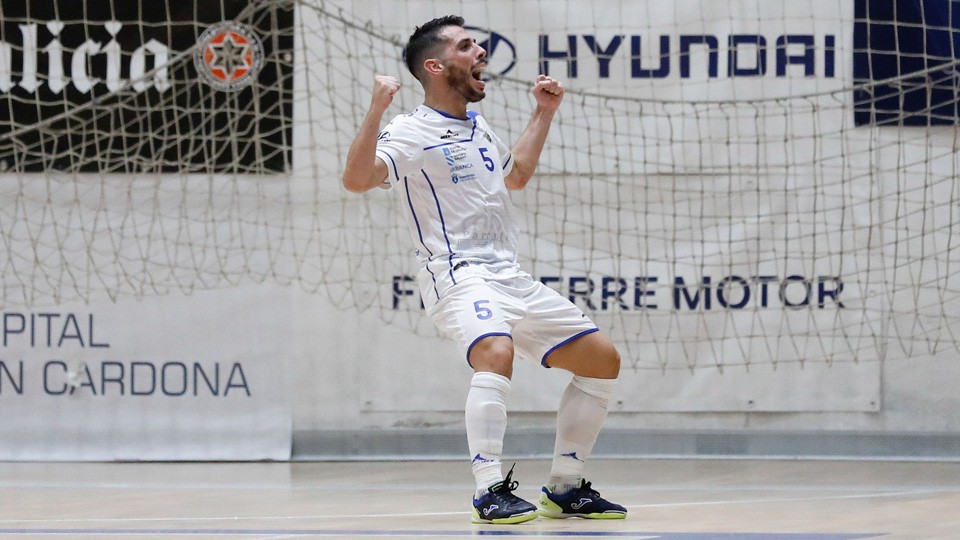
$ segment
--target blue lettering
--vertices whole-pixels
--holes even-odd
[[[728,276],[721,280],[717,285],[717,299],[719,304],[724,308],[729,307],[735,309],[742,309],[749,301],[751,293],[747,280],[739,276]],[[741,300],[736,303],[729,303],[727,297],[727,287],[734,281],[743,292]]]
[[[77,323],[76,318],[72,313],[68,313],[65,318],[64,323],[57,346],[62,348],[63,342],[67,339],[76,339],[79,343],[80,347],[84,346],[83,340],[80,329]],[[73,332],[71,334],[71,326]]]
[[[223,395],[226,396],[231,388],[242,388],[248,397],[251,396],[241,365],[238,363],[234,363],[229,376],[226,388]],[[239,378],[239,382],[234,382],[235,375]]]
[[[549,60],[554,59],[564,60],[567,64],[567,78],[577,78],[577,35],[567,35],[568,50],[555,51],[549,50],[549,36],[545,35],[539,35],[539,58],[540,74],[549,75]]]
[[[630,40],[631,44],[631,76],[634,78],[664,78],[668,76],[670,72],[670,38],[667,34],[659,36],[659,65],[656,70],[646,69],[642,68],[641,59],[641,36],[637,35],[633,35]]]
[[[599,78],[609,78],[610,74],[609,64],[613,56],[623,40],[623,36],[617,35],[612,38],[606,48],[601,48],[594,35],[584,35],[583,37],[587,45],[597,58],[599,65]]]
[[[795,275],[790,275],[780,282],[779,295],[781,302],[785,307],[799,309],[805,306],[809,305],[809,299],[811,291],[811,284],[803,276]],[[794,302],[789,299],[786,290],[793,282],[802,285],[804,293],[803,299],[798,302]]]
[[[814,44],[814,37],[811,35],[784,35],[778,37],[776,41],[776,76],[786,76],[787,65],[800,65],[804,66],[804,75],[808,77],[815,75]],[[796,44],[803,45],[803,54],[787,55],[787,47],[792,44]]]
[[[161,369],[161,389],[164,394],[168,396],[181,396],[186,393],[188,386],[188,371],[186,365],[179,362],[166,362]],[[168,375],[168,370],[179,371],[179,380],[180,384],[178,390],[172,390],[168,388],[168,380],[171,387],[174,383],[172,379],[176,379],[176,375],[172,376]]]
[[[656,291],[654,290],[648,290],[647,285],[651,283],[657,283],[659,280],[657,276],[641,276],[635,278],[634,283],[635,288],[634,297],[634,307],[644,309],[657,309],[657,304],[644,304],[644,297],[649,296],[654,296]]]
[[[11,345],[15,337],[21,336],[27,338],[30,347],[37,347],[39,338],[39,346],[48,348],[61,347],[72,342],[82,348],[86,347],[109,348],[109,343],[98,343],[94,337],[94,314],[89,314],[85,320],[72,313],[61,314],[55,313],[34,313],[26,314],[14,312],[3,312],[2,346],[6,347]]]
[[[613,35],[608,39],[592,34],[566,35],[566,49],[551,48],[550,36],[542,33],[539,37],[539,72],[549,75],[551,61],[562,61],[566,64],[567,78],[577,78],[579,74],[578,40],[581,36],[586,46],[596,59],[599,79],[610,78],[612,62],[625,42],[629,40],[629,77],[636,79],[665,78],[671,74],[671,41],[675,40],[678,50],[680,78],[700,77],[704,72],[691,66],[692,57],[696,47],[706,47],[705,75],[709,78],[717,78],[720,72],[720,42],[726,43],[726,77],[755,77],[768,75],[768,43],[775,42],[775,69],[771,72],[778,77],[786,77],[789,65],[803,66],[803,76],[810,77],[816,74],[817,45],[821,43],[820,37],[812,34],[787,34],[769,38],[761,34],[697,35],[691,34],[646,36],[640,35]],[[823,76],[830,78],[836,77],[836,36],[831,34],[822,35]],[[659,48],[656,54],[646,54],[647,59],[660,59],[652,66],[644,67],[642,53],[645,38]]]
[[[4,385],[4,377],[12,385],[13,389],[16,394],[23,394],[23,361],[18,362],[18,371],[16,379],[5,362],[0,359],[0,394],[2,394]]]
[[[708,49],[708,77],[713,78],[718,77],[718,41],[715,36],[707,35],[680,35],[680,77],[685,78],[690,78],[690,49],[692,45],[705,44]]]
[[[728,64],[728,76],[763,76],[766,72],[766,39],[760,35],[729,35]],[[740,45],[752,44],[755,49],[753,67],[741,67]]]
[[[615,299],[615,305],[617,305],[622,309],[629,310],[629,306],[623,301],[622,296],[626,293],[627,287],[626,280],[620,278],[616,278],[608,276],[603,276],[601,284],[601,310],[608,310],[608,299],[612,298]],[[617,286],[616,290],[610,290],[609,286],[615,282]]]
[[[111,346],[107,343],[97,343],[94,338],[94,318],[93,314],[88,314],[88,323],[89,337],[88,342],[90,347],[97,348],[108,348]]]
[[[392,289],[393,293],[392,304],[394,310],[398,310],[401,298],[415,295],[415,288],[407,286],[415,281],[413,277],[405,275],[393,275],[393,285]]]
[[[146,396],[154,393],[156,386],[156,369],[153,364],[146,362],[132,362],[130,366],[130,383],[131,395]],[[149,387],[138,390],[136,386],[137,367],[144,368],[149,375],[147,378],[149,381]]]
[[[194,397],[198,395],[198,383],[202,376],[205,385],[212,395],[219,395],[220,379],[220,366],[218,362],[214,366],[214,379],[212,383],[203,368],[199,363],[194,363],[193,375],[194,379],[193,392]]]
[[[587,277],[577,276],[569,277],[568,290],[568,297],[570,301],[576,303],[576,298],[581,297],[588,309],[592,310],[596,309],[590,297],[593,294],[595,286],[593,280]],[[581,290],[579,287],[580,283],[586,285],[585,289]]]
[[[752,280],[760,285],[760,297],[761,307],[768,307],[768,284],[778,280],[777,276],[764,275],[759,276],[754,276]]]
[[[830,298],[836,303],[838,308],[845,308],[844,304],[839,300],[839,296],[843,289],[843,284],[840,276],[818,276],[818,308],[824,308],[826,298]],[[827,289],[826,285],[829,281],[835,285],[833,289]]]
[[[101,364],[101,394],[106,396],[106,388],[108,383],[116,383],[119,387],[119,395],[125,395],[125,390],[124,379],[125,369],[123,363],[112,361],[106,361]],[[116,368],[118,374],[114,376],[108,376],[108,368]]]
[[[674,281],[674,290],[673,297],[674,309],[681,309],[681,304],[680,300],[682,295],[686,302],[686,307],[691,310],[696,309],[699,305],[702,291],[703,294],[703,302],[704,310],[711,310],[711,290],[709,286],[712,279],[708,276],[703,277],[701,283],[697,288],[695,293],[691,296],[687,288],[683,277],[677,276]]]
[[[70,387],[69,394],[73,395],[78,389],[88,387],[93,396],[98,394],[88,367],[85,363],[80,363],[80,370],[77,377],[80,380],[79,384],[72,384]]]
[[[59,318],[59,314],[53,313],[38,313],[37,316],[41,319],[46,319],[46,347],[52,347],[52,319]],[[31,346],[34,346],[35,343],[34,339],[35,323],[31,323]]]
[[[831,35],[826,35],[824,41],[824,73],[825,77],[831,78],[835,77],[835,55],[836,51],[835,42],[835,36]]]
[[[62,387],[59,391],[51,390],[49,382],[49,371],[52,365],[60,368],[64,375],[63,379],[65,380],[67,371],[67,367],[64,362],[57,360],[48,361],[44,366],[43,384],[45,393],[52,395],[61,395],[67,393],[67,386],[66,382],[63,383]]]
[[[22,334],[26,329],[26,317],[19,313],[4,313],[3,320],[3,346],[8,347],[8,336],[11,335]],[[19,321],[18,325],[11,324],[11,322],[15,322]]]

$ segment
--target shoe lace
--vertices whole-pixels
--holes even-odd
[[[587,481],[584,479],[581,486],[579,487],[579,491],[584,492],[589,495],[595,498],[600,498],[599,492],[591,488],[591,482]]]
[[[511,492],[517,489],[518,485],[518,482],[512,480],[512,475],[515,464],[514,463],[502,482],[490,488],[490,492],[503,496],[512,496]]]

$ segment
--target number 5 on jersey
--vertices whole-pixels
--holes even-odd
[[[489,304],[490,300],[481,300],[474,302],[474,307],[477,314],[477,318],[480,320],[486,320],[491,319],[493,315],[492,310],[484,306],[484,304]]]
[[[488,171],[494,171],[495,167],[494,161],[485,153],[489,150],[485,147],[483,147],[478,149],[481,156]]]

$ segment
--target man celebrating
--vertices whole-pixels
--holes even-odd
[[[537,516],[623,519],[627,510],[602,498],[581,475],[606,415],[619,372],[620,357],[613,345],[576,305],[522,271],[517,264],[518,229],[507,189],[523,189],[535,172],[551,122],[565,94],[560,82],[540,74],[532,90],[536,105],[532,118],[511,150],[497,137],[482,117],[466,106],[485,98],[486,51],[465,31],[462,17],[448,16],[432,20],[416,29],[405,48],[407,66],[425,90],[424,102],[411,113],[397,116],[380,132],[381,119],[401,85],[395,77],[376,76],[370,108],[349,151],[342,183],[351,192],[361,193],[377,187],[399,190],[421,269],[417,277],[426,312],[442,332],[457,342],[474,371],[465,405],[466,432],[476,487],[473,516],[474,523],[521,523]],[[506,402],[509,393],[515,352],[547,367],[568,370],[574,375],[562,396],[558,412],[556,441],[550,477],[540,496],[538,508],[513,494],[518,482],[511,480],[513,469],[503,478],[500,460],[507,421]]]

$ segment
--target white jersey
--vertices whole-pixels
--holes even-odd
[[[518,274],[517,247],[519,232],[504,180],[513,167],[512,152],[492,131],[484,118],[469,110],[466,118],[458,118],[422,105],[411,113],[395,117],[380,133],[376,153],[388,166],[388,187],[398,188],[418,258],[422,266],[421,289],[425,302],[433,303],[451,286],[469,276],[501,277]]]

